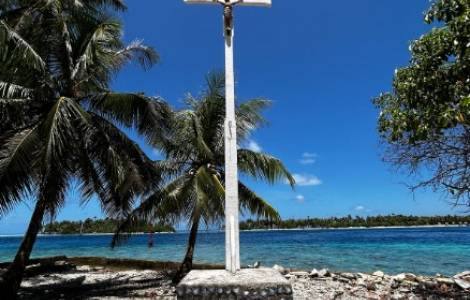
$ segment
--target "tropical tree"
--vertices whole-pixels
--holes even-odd
[[[175,277],[176,282],[192,268],[193,256],[199,227],[202,221],[207,225],[222,223],[224,216],[224,127],[225,111],[224,78],[223,74],[211,74],[207,79],[207,88],[198,99],[190,95],[186,98],[187,108],[176,112],[172,129],[171,138],[160,144],[160,149],[166,156],[166,160],[159,162],[160,168],[164,169],[171,178],[165,186],[143,201],[136,209],[132,211],[121,225],[112,242],[113,248],[122,241],[120,233],[129,229],[139,220],[163,219],[170,222],[189,221],[190,228],[188,244],[184,259]],[[245,102],[238,106],[236,112],[238,141],[241,143],[238,152],[238,166],[243,175],[267,181],[270,185],[278,181],[286,181],[294,186],[294,179],[279,159],[267,154],[255,152],[241,147],[255,129],[266,122],[261,113],[271,102],[267,100],[256,99]],[[247,213],[271,220],[279,220],[279,214],[272,206],[240,180],[238,184],[241,213]]]
[[[134,128],[154,141],[166,130],[170,110],[161,100],[147,98],[140,94],[110,92],[109,84],[115,73],[126,63],[135,59],[146,69],[157,61],[157,52],[137,41],[125,46],[122,41],[122,25],[111,13],[110,8],[125,8],[120,0],[44,0],[32,1],[10,0],[0,3],[0,217],[29,196],[35,199],[34,209],[26,233],[13,262],[0,282],[1,295],[6,299],[14,299],[24,270],[43,220],[46,215],[53,217],[64,204],[66,191],[72,178],[79,180],[84,203],[97,194],[105,213],[117,217],[132,207],[134,198],[157,185],[162,176],[153,163],[121,130],[121,126]]]
[[[410,64],[397,70],[393,82],[393,92],[382,94],[375,99],[375,104],[381,110],[378,126],[380,134],[387,147],[385,160],[400,168],[404,168],[417,177],[417,183],[412,183],[412,188],[427,187],[443,191],[453,199],[455,203],[470,206],[470,0],[435,0],[424,17],[428,24],[434,23],[438,26],[409,45],[412,56]]]

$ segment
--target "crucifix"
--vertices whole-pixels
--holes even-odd
[[[234,273],[240,270],[239,239],[239,211],[238,188],[237,153],[236,121],[235,116],[235,96],[234,73],[233,44],[234,29],[233,14],[233,7],[236,5],[271,7],[271,0],[183,0],[189,4],[219,4],[223,6],[224,31],[225,45],[225,76],[226,110],[225,127],[224,131],[225,135],[225,243],[226,247],[225,252],[225,266],[226,270]]]

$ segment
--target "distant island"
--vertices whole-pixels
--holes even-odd
[[[276,222],[265,220],[254,220],[250,219],[240,222],[240,230],[287,229],[304,229],[327,228],[357,228],[415,226],[470,226],[470,216],[458,216],[454,215],[440,216],[416,216],[394,215],[359,217],[360,216],[353,217],[349,215],[345,217],[315,218],[297,219],[289,219]],[[103,219],[93,219],[89,218],[83,221],[68,221],[52,222],[45,225],[42,231],[43,234],[82,234],[105,233],[114,233],[119,223],[119,220],[109,218]],[[144,222],[139,222],[132,232],[141,232],[145,233],[156,232],[176,232],[175,228],[171,225],[167,224],[148,224]]]
[[[109,218],[103,219],[93,219],[89,218],[84,221],[67,221],[53,222],[46,224],[43,228],[43,234],[81,234],[104,233],[114,233],[116,230],[119,223],[119,220]],[[148,233],[153,232],[176,232],[173,226],[166,224],[148,224],[144,222],[139,222],[134,228],[133,232],[144,232]]]
[[[295,219],[282,220],[277,222],[262,220],[255,220],[249,219],[240,223],[240,230],[278,229],[295,229],[318,228],[338,228],[361,227],[369,228],[370,227],[387,227],[410,226],[430,226],[447,225],[470,226],[470,216],[455,216],[450,215],[444,216],[417,216],[393,215],[361,217],[359,216],[354,217],[350,216],[343,217],[317,218]]]

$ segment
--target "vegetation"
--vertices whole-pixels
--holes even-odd
[[[121,226],[112,243],[116,246],[120,240],[120,232],[132,227],[137,220],[146,220],[159,219],[165,222],[175,223],[181,220],[189,220],[190,230],[187,251],[180,269],[175,277],[175,281],[179,280],[185,272],[191,269],[198,228],[201,222],[208,224],[219,224],[224,218],[224,125],[225,115],[224,74],[211,74],[207,79],[207,88],[198,99],[189,95],[186,100],[187,108],[176,112],[174,123],[171,129],[171,138],[163,143],[160,149],[166,156],[166,160],[159,162],[160,166],[172,176],[163,188],[143,201],[140,206],[132,212]],[[265,122],[260,112],[270,104],[268,100],[257,99],[245,102],[237,107],[236,111],[238,140],[240,144],[238,155],[239,170],[243,174],[272,184],[278,181],[288,181],[292,186],[295,181],[280,160],[267,154],[254,152],[241,147],[251,132]],[[239,181],[239,198],[241,211],[275,221],[279,219],[277,211],[266,201],[260,197],[241,181]]]
[[[84,221],[70,221],[52,222],[44,226],[43,232],[47,234],[76,234],[99,233],[114,233],[120,223],[119,220],[110,218],[102,219],[91,219],[89,218]],[[174,232],[175,230],[173,226],[165,224],[150,224],[143,221],[139,222],[132,228],[133,232]]]
[[[385,159],[399,168],[405,168],[418,177],[418,183],[411,188],[428,187],[446,192],[459,204],[470,205],[470,0],[435,0],[425,16],[425,21],[429,24],[434,23],[441,26],[434,29],[409,45],[412,56],[410,65],[397,70],[393,82],[393,91],[381,95],[375,99],[375,104],[381,111],[378,125],[381,136],[388,145]]]
[[[79,181],[84,203],[96,193],[105,212],[112,216],[118,216],[132,207],[135,196],[143,194],[159,182],[162,175],[134,142],[127,138],[118,126],[135,126],[140,133],[154,139],[164,131],[169,110],[163,102],[146,98],[140,94],[121,94],[110,91],[109,85],[113,75],[127,62],[135,59],[145,68],[150,67],[158,58],[154,50],[136,41],[127,46],[122,43],[122,24],[111,14],[113,9],[125,9],[121,0],[89,0],[79,1],[39,0],[33,1],[9,0],[0,2],[0,216],[12,209],[18,203],[28,198],[35,199],[33,213],[26,233],[13,262],[0,281],[0,289],[5,299],[14,299],[22,278],[24,270],[45,215],[54,216],[64,204],[66,191],[72,177]]]
[[[337,217],[325,218],[291,219],[279,221],[263,220],[255,220],[249,219],[240,223],[240,229],[244,230],[263,229],[293,229],[316,228],[338,228],[359,227],[402,226],[414,226],[437,225],[470,225],[470,216],[415,216],[395,215],[362,217],[358,216],[354,217],[350,216],[338,218]]]

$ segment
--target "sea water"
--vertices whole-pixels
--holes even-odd
[[[335,271],[370,272],[381,270],[390,274],[409,272],[426,275],[442,274],[449,275],[470,269],[470,227],[461,227],[457,228],[412,228],[313,230],[290,230],[241,232],[241,258],[243,266],[259,260],[263,266],[270,266],[277,264],[291,268],[309,270],[313,268],[328,268]],[[33,257],[41,257],[63,255],[70,256],[99,256],[113,258],[123,258],[168,261],[181,261],[184,255],[187,241],[187,233],[154,234],[154,245],[151,249],[147,247],[149,236],[144,234],[135,235],[123,245],[114,249],[110,248],[111,235],[61,235],[39,236],[33,251]],[[224,264],[224,232],[200,232],[198,236],[195,257],[195,262]],[[21,240],[20,236],[2,236],[0,240],[0,261],[12,260]]]

